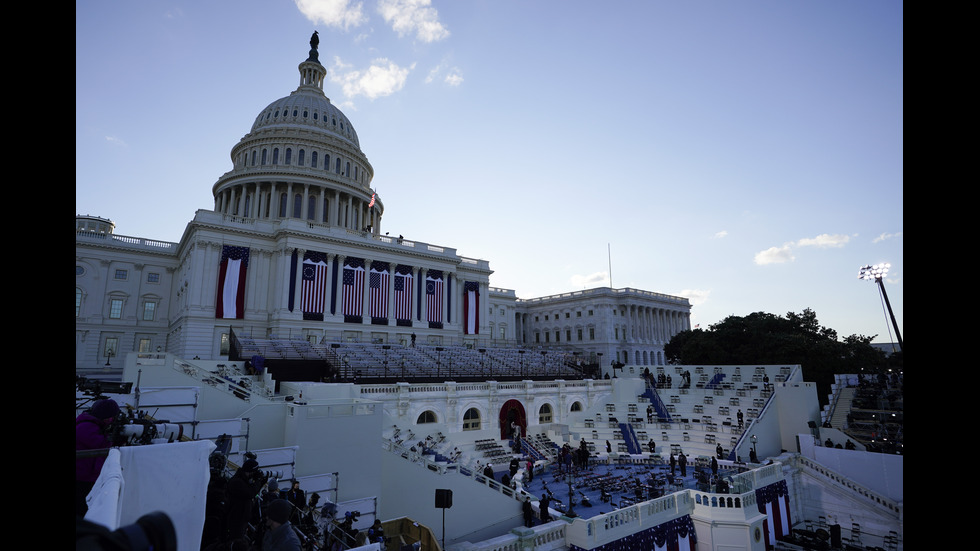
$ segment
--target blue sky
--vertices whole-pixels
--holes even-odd
[[[324,92],[350,118],[376,174],[372,184],[386,207],[381,231],[456,249],[462,256],[489,260],[492,284],[529,298],[611,284],[615,288],[630,287],[691,298],[693,323],[705,328],[730,316],[762,311],[779,315],[813,308],[821,324],[844,335],[877,335],[876,342],[894,341],[877,287],[856,277],[862,264],[891,263],[885,286],[901,331],[903,320],[903,4],[892,0],[759,1],[395,0],[249,0],[171,1],[76,1],[76,213],[111,218],[121,234],[177,242],[196,210],[213,208],[212,184],[231,167],[230,152],[265,106],[296,89],[313,30],[320,32],[320,60],[329,71]]]

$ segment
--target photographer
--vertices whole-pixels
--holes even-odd
[[[298,536],[289,520],[292,513],[293,505],[286,500],[278,497],[270,503],[265,515],[266,529],[263,539],[262,551],[301,551],[301,544]]]
[[[245,537],[248,524],[253,514],[253,504],[260,490],[268,479],[268,475],[259,471],[257,461],[248,458],[229,480],[226,489],[226,496],[228,514],[227,519],[228,534],[231,539]]]
[[[114,445],[107,434],[107,430],[121,410],[118,405],[113,399],[103,399],[97,401],[87,410],[78,415],[76,419],[76,452],[83,450],[98,450],[110,448]],[[106,459],[106,455],[76,457],[76,516],[84,516],[87,511],[86,497],[91,491],[101,471]]]

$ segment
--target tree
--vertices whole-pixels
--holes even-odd
[[[854,335],[838,340],[837,331],[821,326],[814,311],[808,308],[800,314],[790,312],[784,317],[758,311],[745,316],[730,316],[706,330],[699,329],[683,331],[674,336],[664,347],[667,362],[688,365],[800,364],[803,370],[804,380],[816,383],[818,396],[822,404],[826,402],[835,374],[883,371],[887,365],[885,355],[870,344],[874,337]]]

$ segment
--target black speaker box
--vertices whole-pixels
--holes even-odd
[[[452,507],[452,490],[448,489],[435,489],[435,507],[438,508],[447,509]]]

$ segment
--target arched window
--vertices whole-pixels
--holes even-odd
[[[239,213],[240,197],[236,197],[234,206],[232,214],[234,215],[238,215]]]
[[[330,157],[329,153],[324,155],[324,160],[323,169],[328,171],[330,166]]]
[[[359,168],[356,164],[354,167],[354,179],[357,180],[358,178],[359,172]]]
[[[550,404],[543,404],[539,410],[539,423],[541,424],[552,423],[552,410]]]
[[[292,152],[291,148],[286,148],[285,153],[285,164],[287,165],[291,164]]]
[[[426,410],[420,414],[417,420],[417,424],[436,423],[436,417],[434,413],[430,410]]]
[[[256,152],[254,149],[252,152],[252,157],[251,162],[252,166],[255,166],[256,164]]]
[[[250,195],[246,195],[245,197],[244,204],[244,208],[242,212],[243,217],[244,216],[249,216],[250,212]]]
[[[76,288],[76,316],[77,318],[80,314],[80,309],[82,298],[82,292],[80,289]]]
[[[345,171],[344,175],[347,177],[351,176],[350,175],[350,171],[351,165],[350,167],[350,162],[347,162],[345,167]]]
[[[314,152],[311,152],[311,167],[313,168],[317,168],[318,157],[318,153],[316,151],[312,151]],[[301,155],[302,157],[302,153],[301,151]]]
[[[301,218],[302,200],[302,195],[298,193],[294,195],[293,209],[293,213],[292,218]]]
[[[267,150],[263,148],[261,155],[261,165],[265,165],[267,161]]]
[[[298,155],[298,165],[300,166],[304,166],[305,160],[305,150],[301,149],[300,149]]]
[[[308,203],[308,213],[307,218],[310,220],[315,220],[316,206],[316,196],[310,195]]]
[[[464,413],[463,424],[463,431],[476,430],[480,430],[481,423],[479,411],[475,408],[470,408]]]
[[[274,165],[279,163],[279,151],[278,147],[273,149],[272,164]]]
[[[286,208],[287,204],[288,196],[285,192],[280,193],[279,217],[286,217]]]
[[[582,411],[582,406],[581,402],[575,401],[571,406],[570,411],[575,412]]]
[[[322,222],[326,223],[328,222],[329,204],[328,198],[324,197],[323,201],[322,218]]]
[[[335,173],[340,174],[341,172],[341,162],[340,158],[337,158],[335,164]]]

